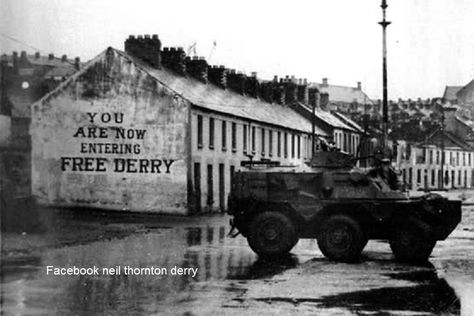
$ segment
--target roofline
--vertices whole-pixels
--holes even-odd
[[[57,87],[49,92],[40,99],[32,104],[32,107],[38,104],[41,104],[48,100],[53,96],[57,94],[57,92],[68,86],[73,80],[81,75],[85,72],[94,64],[104,55],[110,50],[117,52],[121,56],[134,63],[139,69],[164,86],[187,101],[192,105],[201,109],[205,109],[207,111],[217,113],[228,116],[246,120],[265,124],[270,126],[274,126],[285,129],[290,130],[311,134],[311,132],[296,129],[292,129],[288,127],[248,118],[249,117],[235,115],[220,111],[206,108],[194,103],[180,93],[176,91],[150,73],[147,69],[134,59],[130,58],[127,54],[119,50],[109,46],[92,59],[88,61],[84,67],[78,70],[71,75],[64,81],[60,83]],[[326,135],[316,134],[317,136],[328,137],[333,135]]]
[[[322,118],[317,115],[317,113],[315,113],[316,118],[322,121],[330,127],[344,130],[354,132],[361,133],[354,128],[350,126],[337,117],[335,118],[338,120],[345,125],[346,125],[350,128],[336,126],[328,122]],[[307,105],[303,103],[299,102],[295,102],[299,105],[301,105],[305,108],[312,114],[311,108]],[[334,116],[335,115],[329,112],[328,113]]]
[[[301,132],[311,135],[311,131],[307,131],[296,129],[294,129],[287,127],[275,124],[246,117],[228,113],[227,112],[223,112],[205,107],[194,103],[188,100],[188,102],[190,102],[192,106],[198,108],[204,112],[217,113],[222,115],[239,119],[251,122],[253,122],[270,126],[281,128],[292,131]],[[333,135],[324,135],[315,133],[316,136],[326,137],[330,137]]]

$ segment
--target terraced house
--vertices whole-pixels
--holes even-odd
[[[304,81],[289,78],[260,81],[254,73],[250,76],[219,66],[210,66],[203,58],[187,57],[181,48],[162,48],[158,36],[129,37],[125,42],[125,52],[109,47],[33,106],[32,134],[33,192],[43,204],[96,207],[113,209],[181,214],[225,210],[232,174],[241,167],[243,161],[268,159],[285,165],[300,166],[312,156],[313,121],[295,111],[295,104],[319,108],[319,90],[308,88]],[[313,131],[316,137],[332,140],[333,136],[346,131],[358,132],[326,111],[322,120],[330,120],[329,125],[316,124]]]

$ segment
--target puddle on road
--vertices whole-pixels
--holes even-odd
[[[154,314],[166,311],[167,305],[191,302],[204,295],[228,295],[242,301],[246,300],[245,291],[251,280],[266,280],[289,269],[301,266],[302,256],[291,255],[270,261],[258,258],[249,248],[244,238],[231,239],[226,236],[228,225],[202,226],[179,226],[162,233],[137,234],[121,239],[115,239],[88,244],[49,250],[39,257],[9,265],[2,275],[5,286],[6,308],[15,315],[38,310],[46,314],[66,314],[73,313],[86,315],[92,313],[131,313]],[[408,310],[417,312],[459,314],[460,307],[454,291],[444,280],[438,278],[433,267],[425,267],[414,272],[407,272],[405,268],[386,275],[392,278],[412,281],[417,285],[410,287],[384,288],[313,298],[290,299],[295,304],[311,302],[322,308],[344,308],[354,311]],[[49,264],[64,266],[78,265],[82,266],[95,265],[105,267],[124,265],[139,267],[157,266],[162,267],[198,267],[199,271],[195,278],[188,276],[173,277],[169,276],[145,276],[53,277],[44,275],[44,266]],[[313,244],[302,243],[297,251],[308,255]],[[311,262],[324,259],[312,258]],[[270,298],[273,302],[279,298]]]

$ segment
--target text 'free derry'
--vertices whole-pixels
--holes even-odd
[[[149,267],[136,267],[126,266],[104,267],[99,267],[95,266],[89,267],[78,267],[74,266],[70,267],[58,267],[50,265],[46,267],[46,274],[50,275],[60,276],[71,275],[133,275],[142,276],[153,275],[157,276],[168,275],[190,276],[194,278],[197,274],[199,268],[179,267],[175,266],[171,268],[151,266]]]

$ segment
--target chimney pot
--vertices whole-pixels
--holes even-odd
[[[36,59],[40,58],[40,53],[38,52],[35,53],[35,57]]]
[[[158,40],[158,35],[157,34],[153,34],[152,37],[153,40]]]
[[[138,35],[137,38],[139,40],[143,40],[143,35]]]
[[[276,75],[274,75],[273,82],[278,82],[278,76]]]
[[[67,55],[62,55],[62,59],[61,57],[62,62],[66,62],[67,60]]]
[[[328,84],[328,78],[322,78],[322,84],[325,86],[329,85]]]
[[[51,53],[48,55],[48,59],[50,60],[53,60],[55,58],[53,53]]]
[[[251,77],[256,78],[257,78],[257,72],[251,72]]]
[[[75,59],[75,67],[78,71],[80,67],[80,59],[81,58],[77,57]]]
[[[146,39],[150,39],[150,35],[149,34],[145,34],[147,35],[144,35],[145,40]]]
[[[21,51],[21,58],[23,58],[23,59],[27,57],[26,51]]]
[[[357,82],[357,88],[358,90],[362,90],[362,84],[359,80],[359,82]]]

